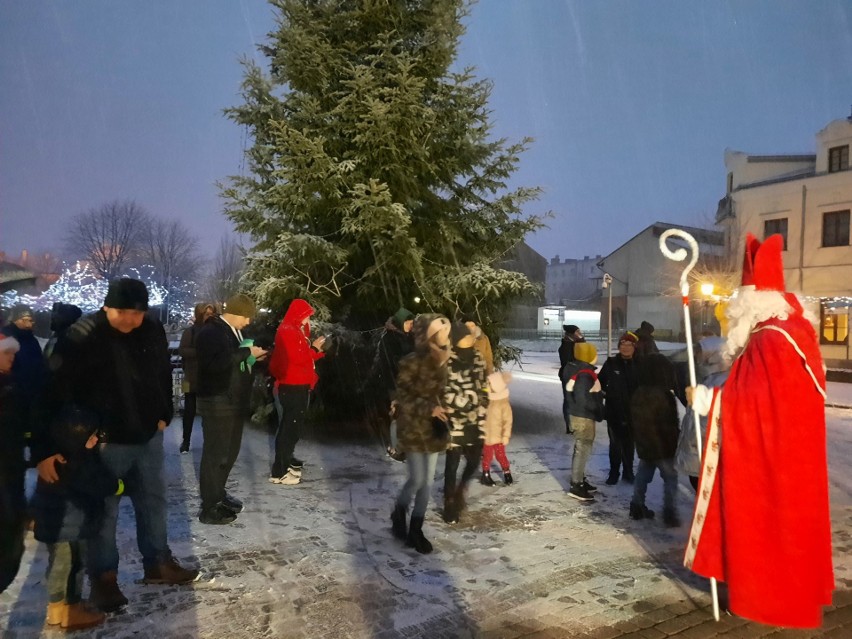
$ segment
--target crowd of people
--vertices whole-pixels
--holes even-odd
[[[34,314],[25,307],[14,307],[0,337],[0,420],[8,442],[0,448],[2,488],[0,590],[12,583],[20,563],[27,517],[33,517],[35,538],[48,546],[48,624],[67,630],[94,626],[129,602],[118,586],[119,554],[115,543],[119,501],[125,493],[132,501],[145,584],[186,584],[196,579],[199,569],[183,567],[169,550],[163,468],[163,432],[173,418],[172,377],[167,340],[162,325],[148,316],[148,292],[142,281],[126,278],[111,282],[101,311],[81,317],[78,309],[56,305],[52,320],[53,335],[44,353],[32,332]],[[477,476],[486,487],[496,485],[491,466],[496,457],[503,483],[514,484],[507,452],[513,425],[509,388],[511,375],[496,369],[491,344],[475,317],[450,318],[433,312],[416,315],[401,307],[387,322],[376,344],[372,370],[375,392],[366,410],[390,456],[406,464],[407,474],[391,512],[391,534],[421,554],[434,550],[423,529],[440,453],[445,455],[442,518],[453,525],[465,514],[469,483]],[[663,482],[663,523],[669,527],[681,526],[676,499],[678,471],[687,474],[696,490],[710,480],[698,454],[694,429],[713,442],[718,425],[703,418],[696,423],[691,409],[679,424],[677,401],[686,404],[724,385],[729,370],[719,351],[731,345],[711,336],[700,341],[697,366],[707,386],[687,393],[672,362],[655,346],[653,325],[646,323],[620,336],[617,351],[597,367],[598,352],[576,325],[565,325],[559,355],[565,429],[574,436],[569,496],[583,503],[593,502],[598,489],[585,476],[598,422],[606,420],[610,468],[605,484],[630,483],[634,488],[627,516],[638,521],[656,516],[646,504],[647,487],[658,470]],[[222,304],[200,303],[179,344],[186,377],[182,453],[188,452],[196,410],[201,416],[203,443],[199,473],[200,523],[224,526],[236,520],[244,505],[225,486],[239,453],[256,364],[264,363],[275,408],[275,441],[268,482],[291,487],[300,483],[304,464],[294,455],[318,378],[316,363],[326,355],[327,336],[313,337],[310,322],[315,310],[302,298],[291,301],[268,349],[243,334],[258,312],[253,298],[237,293]],[[27,448],[39,478],[32,500],[27,504],[24,480]],[[82,599],[83,574],[90,582],[89,603]],[[827,587],[823,562],[814,587]],[[816,392],[824,388],[824,380],[811,370]],[[716,565],[700,564],[706,554],[699,553],[695,562],[711,573]],[[804,342],[814,337],[796,325]]]

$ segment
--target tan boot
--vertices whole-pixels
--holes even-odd
[[[104,613],[88,607],[83,601],[65,606],[65,613],[60,623],[61,629],[69,631],[93,627],[102,624],[107,616]]]
[[[49,625],[60,625],[62,620],[66,613],[65,609],[69,606],[64,602],[49,603],[47,609],[46,623]]]

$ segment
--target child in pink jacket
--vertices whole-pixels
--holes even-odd
[[[481,483],[487,486],[494,486],[495,482],[491,477],[490,470],[492,459],[496,456],[503,473],[503,478],[506,485],[512,484],[513,480],[508,459],[505,450],[511,436],[513,418],[509,398],[508,384],[511,380],[511,374],[507,372],[494,372],[488,376],[489,392],[489,402],[485,422],[485,435],[482,459],[482,474]]]

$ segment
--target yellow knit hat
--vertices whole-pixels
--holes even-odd
[[[579,342],[574,344],[574,353],[575,359],[588,363],[594,363],[597,358],[597,349],[592,343],[586,342]]]

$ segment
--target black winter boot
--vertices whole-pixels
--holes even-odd
[[[458,513],[462,512],[467,508],[466,500],[467,487],[464,484],[457,487],[454,496],[454,500],[456,509]]]
[[[433,549],[432,544],[423,536],[422,527],[424,521],[424,517],[415,517],[411,517],[406,545],[415,549],[418,553],[425,554],[431,553]]]
[[[672,508],[664,508],[663,515],[663,522],[666,527],[675,528],[680,527],[681,521],[676,511]]]
[[[445,495],[443,511],[442,515],[445,522],[449,524],[454,524],[459,522],[459,513],[455,497],[456,496],[452,495]]]
[[[653,519],[655,515],[654,511],[649,509],[643,504],[637,504],[632,502],[630,503],[629,514],[630,518],[635,520],[648,519]]]
[[[490,471],[483,471],[480,481],[481,484],[492,487],[496,485],[494,481],[491,476]]]
[[[404,507],[397,504],[392,512],[391,518],[392,524],[392,530],[394,537],[404,541],[408,539],[408,534],[406,522],[407,514],[407,508]]]
[[[512,475],[510,471],[506,471],[503,473],[504,481],[505,485],[509,485],[513,484],[513,479]]]

